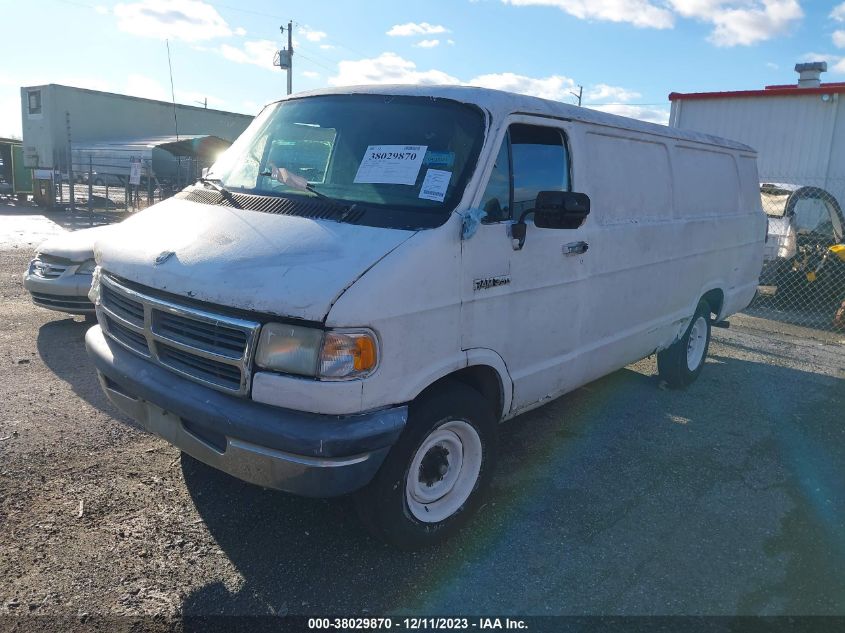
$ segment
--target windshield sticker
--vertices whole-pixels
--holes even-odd
[[[430,150],[426,152],[423,162],[423,165],[429,167],[451,170],[454,165],[455,153],[450,151],[434,151]]]
[[[453,172],[434,169],[428,169],[420,191],[419,198],[441,202],[444,200],[451,176]]]
[[[415,185],[428,146],[417,145],[381,145],[368,147],[354,179],[354,183],[377,184],[392,184]]]

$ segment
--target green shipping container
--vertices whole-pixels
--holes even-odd
[[[24,194],[33,192],[32,181],[32,171],[24,166],[23,153],[22,145],[12,145],[12,183],[14,194]]]

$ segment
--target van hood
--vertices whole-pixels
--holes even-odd
[[[96,260],[103,270],[151,288],[223,306],[313,321],[323,321],[339,295],[377,262],[413,235],[413,231],[377,228],[209,205],[172,197],[123,222],[95,245]]]

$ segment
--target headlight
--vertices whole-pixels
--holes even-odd
[[[256,357],[256,364],[260,367],[282,372],[310,376],[315,376],[323,334],[321,330],[299,326],[276,323],[270,323],[262,327]]]
[[[368,330],[325,331],[306,327],[275,323],[269,323],[262,328],[256,355],[256,364],[261,368],[286,373],[330,379],[347,379],[365,377],[375,369],[378,359],[378,349],[375,335]]]
[[[95,259],[88,259],[78,266],[75,273],[80,275],[87,274],[93,274],[96,264]]]

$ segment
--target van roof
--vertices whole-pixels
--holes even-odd
[[[493,89],[468,86],[450,85],[423,86],[419,85],[388,84],[384,85],[364,85],[306,91],[290,95],[282,100],[322,95],[372,94],[431,97],[449,99],[478,106],[489,111],[492,117],[498,120],[512,113],[533,114],[579,121],[662,136],[676,139],[709,144],[740,151],[756,153],[751,147],[738,142],[699,132],[660,125],[551,100]]]

